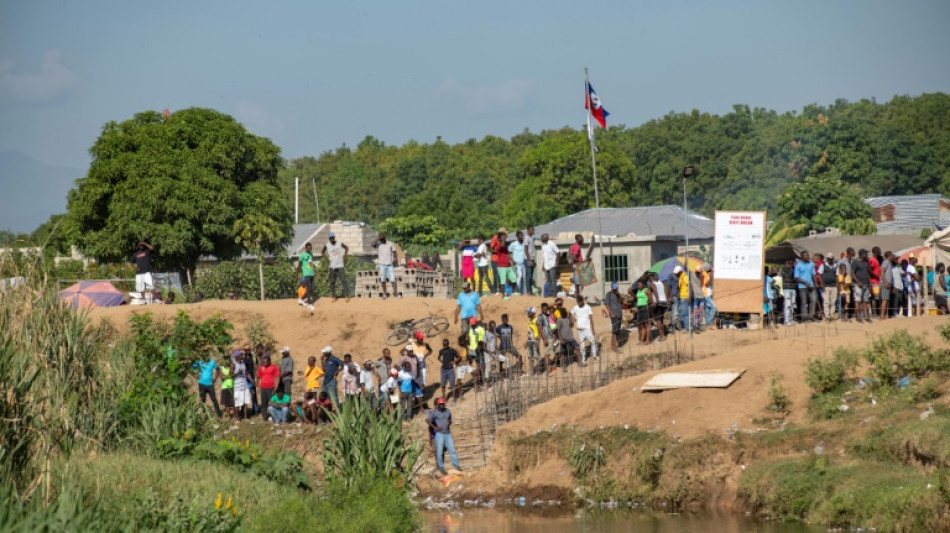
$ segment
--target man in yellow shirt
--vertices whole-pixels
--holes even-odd
[[[678,290],[677,297],[677,313],[679,322],[681,328],[688,330],[690,326],[689,316],[691,307],[692,293],[692,288],[689,282],[689,276],[681,266],[675,266],[673,272],[676,277]]]
[[[322,367],[316,365],[316,357],[311,355],[308,359],[308,365],[305,373],[307,392],[319,392],[320,386],[320,378],[322,378],[324,374]]]

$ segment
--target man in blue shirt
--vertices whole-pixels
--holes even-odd
[[[480,320],[484,320],[480,303],[480,297],[477,293],[473,291],[469,282],[463,284],[463,290],[459,295],[457,299],[457,306],[454,318],[454,323],[458,324],[460,318],[462,319],[461,330],[462,335],[468,332],[470,322],[470,318],[477,316]]]
[[[221,417],[222,415],[214,389],[214,382],[220,375],[218,365],[209,352],[204,361],[198,361],[193,364],[193,368],[199,371],[198,384],[199,396],[202,404],[206,404],[206,396],[210,396],[217,416]]]
[[[801,317],[802,321],[812,321],[814,318],[817,300],[817,294],[815,284],[815,265],[811,262],[808,251],[804,251],[801,255],[801,260],[795,265],[793,275],[797,282]]]
[[[322,360],[324,373],[323,380],[323,391],[327,393],[335,405],[339,405],[337,376],[344,364],[344,362],[332,354],[332,346],[327,346],[322,349],[323,362]]]
[[[515,266],[516,278],[516,289],[520,294],[524,295],[526,281],[525,277],[526,271],[526,248],[524,242],[524,236],[522,231],[516,231],[516,241],[510,244],[508,248],[511,255],[511,259]]]

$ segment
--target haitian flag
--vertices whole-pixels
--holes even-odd
[[[589,82],[587,82],[587,93],[585,101],[585,109],[588,109],[593,117],[602,128],[606,128],[606,118],[610,115],[603,106],[598,96]]]

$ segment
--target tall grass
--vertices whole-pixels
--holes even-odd
[[[325,476],[330,483],[338,483],[347,488],[372,486],[378,481],[387,480],[396,481],[399,485],[408,487],[412,484],[419,467],[417,463],[422,451],[421,443],[411,443],[402,426],[402,421],[398,414],[386,412],[377,413],[370,402],[352,399],[342,403],[339,409],[331,414],[332,428],[330,437],[325,439],[323,457]]]
[[[5,393],[0,399],[0,410],[6,422],[0,425],[0,475],[13,481],[13,488],[18,497],[28,499],[40,488],[46,501],[51,497],[50,463],[58,456],[68,454],[78,445],[112,446],[118,437],[117,429],[118,415],[110,380],[104,374],[110,370],[102,364],[102,353],[105,347],[102,331],[90,326],[86,315],[64,306],[57,293],[41,281],[35,271],[22,272],[31,283],[6,290],[0,298],[0,389]]]

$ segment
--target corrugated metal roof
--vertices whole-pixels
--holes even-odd
[[[941,194],[924,194],[920,195],[886,196],[865,199],[864,202],[876,210],[881,219],[877,224],[879,232],[901,231],[899,230],[915,231],[927,228],[932,228],[934,223],[941,221],[940,203],[942,198]]]
[[[590,209],[560,218],[535,228],[537,236],[544,233],[556,235],[562,232],[590,232],[604,236],[639,235],[683,235],[685,231],[683,208],[673,205],[617,208],[600,208],[600,229],[598,229],[598,209]],[[688,215],[689,238],[698,239],[712,239],[714,235],[714,220],[689,210]]]
[[[310,224],[295,224],[293,227],[293,238],[291,243],[286,248],[288,255],[293,257],[299,253],[307,242],[311,240],[314,234],[327,224],[308,223]]]

